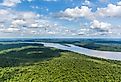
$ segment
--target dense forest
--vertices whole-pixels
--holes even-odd
[[[86,48],[95,50],[108,51],[121,52],[121,44],[117,43],[103,43],[89,42],[73,42],[75,43],[71,43],[77,46],[83,47]]]
[[[4,43],[6,44],[1,43],[0,50],[0,82],[120,82],[121,80],[121,62],[119,61],[107,60],[98,58],[90,57],[87,56],[83,54],[80,54],[62,50],[57,49],[53,48],[45,47],[42,45],[38,44],[18,43]]]

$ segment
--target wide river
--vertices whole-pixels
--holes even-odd
[[[66,50],[78,53],[83,54],[90,56],[101,58],[115,60],[121,60],[121,52],[117,52],[105,51],[101,51],[89,49],[81,47],[76,46],[71,44],[62,45],[57,43],[45,43],[41,42],[41,44],[45,44],[43,45],[47,47],[52,47],[64,50]],[[66,45],[67,45],[67,46],[66,47]]]

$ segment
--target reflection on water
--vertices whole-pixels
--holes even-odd
[[[92,56],[102,58],[116,60],[121,60],[121,52],[115,52],[107,51],[103,51],[93,50],[81,47],[76,46],[71,44],[67,44],[67,46],[55,43],[41,43],[45,45],[44,46],[48,47],[52,47],[64,50],[67,50],[79,53],[84,54],[90,56]]]

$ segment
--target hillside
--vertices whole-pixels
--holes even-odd
[[[26,46],[6,49],[0,51],[0,67],[1,65],[0,72],[0,82],[105,82],[103,81],[110,82],[117,82],[121,81],[121,62],[119,61],[114,61],[96,58],[90,57],[84,55],[71,52],[67,51],[60,50],[58,49],[45,47],[42,45],[26,44]]]

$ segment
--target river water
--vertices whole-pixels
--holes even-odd
[[[107,51],[101,51],[89,49],[81,47],[76,46],[72,44],[60,45],[62,44],[54,43],[40,43],[45,45],[44,46],[48,47],[52,47],[64,50],[66,50],[78,53],[83,54],[90,56],[101,58],[115,60],[121,60],[121,52],[117,52]],[[66,47],[66,45],[67,45],[67,46]]]

